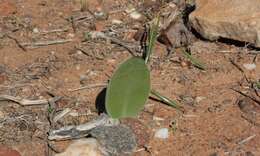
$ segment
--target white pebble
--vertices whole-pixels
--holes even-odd
[[[133,6],[129,6],[126,10],[126,13],[130,15],[131,18],[136,19],[136,20],[141,18],[142,16]]]
[[[155,138],[166,139],[170,136],[169,135],[168,128],[162,128],[158,130],[157,130],[155,134]]]
[[[153,116],[153,120],[158,121],[164,121],[164,119],[156,116]]]
[[[123,23],[121,20],[113,19],[112,21],[112,25],[113,24],[119,25]]]
[[[5,116],[4,112],[0,111],[0,119],[4,118]]]
[[[80,70],[81,68],[81,66],[80,65],[76,65],[76,70]]]
[[[83,54],[82,51],[78,50],[75,52],[79,55],[82,55]]]
[[[130,17],[136,20],[140,19],[142,16],[142,14],[138,13],[140,12],[135,11],[130,13]]]
[[[55,51],[51,51],[51,53],[50,51],[51,55],[55,55]]]
[[[200,96],[199,96],[195,98],[195,101],[198,103],[205,99],[206,99],[206,97]]]
[[[243,64],[244,67],[248,70],[254,70],[256,68],[256,64],[252,63],[253,64]]]
[[[33,28],[33,33],[39,33],[39,29],[37,28]]]
[[[73,33],[69,33],[67,36],[70,38],[74,38],[75,36],[75,34]]]

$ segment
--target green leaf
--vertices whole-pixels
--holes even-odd
[[[132,57],[121,64],[112,77],[109,83],[106,93],[105,105],[108,114],[113,118],[132,117],[137,116],[138,112],[142,110],[147,99],[148,99],[150,91],[150,73],[143,59],[135,57]]]

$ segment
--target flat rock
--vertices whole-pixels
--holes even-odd
[[[189,17],[192,27],[203,37],[210,40],[216,40],[220,38],[225,38],[239,41],[252,43],[256,47],[260,47],[260,0],[196,0],[196,7],[195,11],[191,13]]]
[[[128,127],[124,125],[118,125],[114,126],[99,126],[95,128],[90,131],[91,136],[97,139],[99,142],[102,148],[110,156],[124,156],[131,155],[131,153],[135,150],[137,145],[135,136],[132,130]]]

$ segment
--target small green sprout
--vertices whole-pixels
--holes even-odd
[[[146,52],[145,51],[146,56],[145,59],[145,63],[147,64],[150,58],[155,45],[156,40],[158,35],[159,27],[159,20],[160,22],[159,15],[156,19],[156,24],[154,24],[152,25],[150,31],[149,29],[148,44],[148,48]]]
[[[150,59],[155,43],[157,39],[159,28],[159,15],[156,19],[156,23],[152,25],[149,31],[148,40],[148,48],[144,50],[144,58],[138,57],[133,57],[128,59],[119,66],[113,75],[108,85],[106,93],[105,103],[106,111],[111,117],[116,119],[126,117],[132,117],[137,116],[139,112],[143,109],[144,105],[149,97],[150,93],[160,99],[159,100],[168,105],[178,109],[180,108],[176,102],[160,94],[156,90],[151,90],[150,77],[150,72],[148,67],[148,63]]]

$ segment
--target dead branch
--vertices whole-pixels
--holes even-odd
[[[73,89],[70,89],[68,90],[72,92],[86,89],[88,89],[100,87],[104,87],[108,85],[107,83],[102,83],[98,84],[94,84],[81,87]]]
[[[15,42],[19,48],[20,48],[24,51],[27,51],[25,47],[15,38],[7,34],[6,35],[7,37],[12,40],[15,41]]]
[[[28,46],[32,48],[43,46],[53,45],[58,44],[62,44],[73,41],[72,39],[59,39],[57,40],[45,41],[41,41],[29,43],[23,43],[20,45],[24,46]]]
[[[8,95],[0,95],[0,100],[6,100],[15,102],[23,106],[38,105],[45,105],[49,103],[49,100],[45,99],[37,100],[32,100],[24,99],[20,97],[16,97]]]
[[[123,47],[124,48],[129,51],[131,55],[135,56],[135,54],[137,51],[138,50],[134,50],[140,45],[135,43],[130,43],[133,45],[129,45],[131,44],[125,42],[113,37],[108,36],[104,33],[102,32],[92,31],[94,32],[90,32],[89,34],[92,40],[93,39],[104,39],[111,42],[112,43],[116,44]]]

